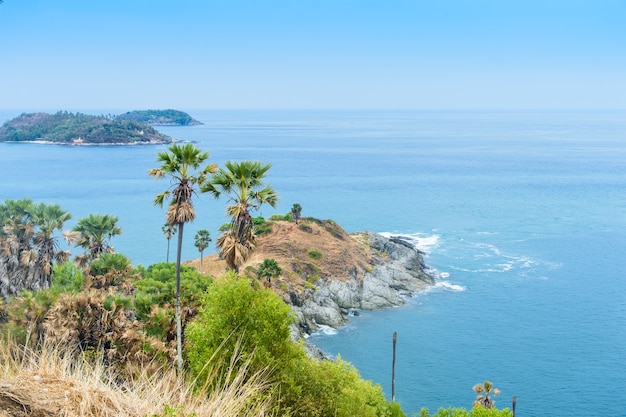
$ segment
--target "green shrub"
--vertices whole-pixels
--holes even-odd
[[[53,272],[50,289],[59,293],[67,292],[71,292],[75,293],[79,291],[83,288],[85,280],[82,270],[76,266],[73,262],[66,262],[62,264],[55,264],[53,268]]]
[[[291,340],[289,327],[293,320],[290,308],[272,291],[263,289],[255,290],[247,279],[241,278],[237,279],[234,274],[229,274],[224,281],[212,283],[203,297],[201,311],[198,317],[187,326],[186,335],[187,344],[186,353],[189,368],[202,386],[207,378],[205,365],[215,359],[214,354],[219,350],[220,356],[231,357],[236,351],[239,343],[240,357],[236,367],[240,367],[243,363],[249,362],[251,372],[256,372],[266,368],[273,369],[277,372],[284,367],[278,365],[282,361],[289,361],[301,354],[298,348]]]
[[[316,250],[311,250],[308,252],[308,256],[313,259],[317,260],[322,258],[323,256],[324,255],[320,252]]]
[[[272,221],[292,221],[292,217],[291,213],[287,213],[283,215],[279,214],[275,214],[271,216],[270,216],[269,220]]]
[[[90,263],[89,268],[90,274],[94,276],[104,275],[108,272],[113,271],[124,271],[131,266],[131,260],[124,255],[115,253],[102,253],[97,259]]]
[[[259,236],[261,236],[265,234],[268,234],[272,232],[272,224],[268,222],[263,222],[265,223],[255,224],[254,229],[255,234]]]
[[[312,233],[313,231],[312,227],[309,225],[304,223],[300,223],[298,226],[298,229],[307,233]]]
[[[147,321],[147,326],[151,326],[152,334],[166,334],[170,330],[163,328],[157,332],[158,326],[168,326],[174,316],[174,311],[176,288],[176,263],[158,263],[146,268],[140,265],[136,268],[141,278],[135,282],[136,289],[135,300],[137,319]],[[199,304],[200,298],[213,280],[210,276],[202,274],[193,268],[181,264],[181,304],[186,309],[195,310]],[[158,307],[164,308],[166,311],[160,311]]]
[[[217,386],[233,376],[232,372],[243,371],[248,375],[265,370],[274,383],[274,415],[289,415],[293,417],[322,417],[326,416],[347,417],[359,416],[366,417],[405,417],[398,406],[389,404],[383,396],[381,387],[361,378],[356,369],[346,361],[318,361],[308,357],[302,346],[291,339],[289,327],[293,320],[292,312],[279,296],[268,289],[253,289],[249,281],[232,273],[225,280],[212,283],[203,298],[200,314],[187,326],[185,352],[189,369],[201,387],[206,383]],[[235,358],[221,375],[210,371],[219,366],[222,358]]]

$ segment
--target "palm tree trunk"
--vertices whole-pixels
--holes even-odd
[[[180,222],[178,225],[178,244],[177,251],[176,274],[176,307],[177,341],[177,354],[178,368],[179,372],[182,372],[183,363],[182,354],[182,323],[181,314],[180,291],[180,271],[181,263],[182,243],[184,222]]]
[[[170,240],[168,237],[167,242],[167,251],[166,262],[169,263],[170,246]]]

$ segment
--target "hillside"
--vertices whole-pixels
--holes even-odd
[[[156,126],[186,126],[199,125],[203,124],[186,113],[178,110],[166,109],[168,110],[138,110],[127,112],[117,116],[114,120],[121,121],[131,121]]]
[[[259,237],[257,247],[251,258],[240,268],[240,273],[253,275],[257,267],[267,258],[275,259],[284,273],[273,283],[273,287],[281,287],[304,288],[306,282],[313,283],[319,279],[331,279],[346,280],[356,271],[370,270],[375,262],[371,248],[369,247],[363,234],[350,235],[337,224],[330,220],[321,221],[314,219],[303,218],[297,226],[294,222],[282,221],[272,221],[272,232]],[[199,258],[186,263],[205,273],[218,277],[225,273],[226,267],[225,261],[219,259],[217,253],[204,257],[201,267]],[[321,256],[317,255],[314,251],[320,252]]]
[[[240,269],[240,273],[255,277],[258,268],[265,259],[275,259],[283,273],[269,282],[264,280],[263,285],[270,287],[279,294],[293,309],[297,317],[298,332],[309,334],[318,330],[320,325],[336,327],[346,324],[351,314],[360,309],[371,310],[404,304],[405,298],[434,284],[434,279],[428,272],[420,252],[410,243],[398,237],[389,238],[370,232],[362,232],[349,234],[333,221],[303,218],[299,225],[286,221],[271,221],[271,232],[260,237],[254,254]],[[199,258],[186,263],[217,278],[223,275],[227,265],[214,254],[204,258],[201,267]]]
[[[117,121],[108,116],[93,116],[80,113],[58,112],[54,114],[42,113],[25,113],[5,123],[0,128],[0,142],[26,142],[41,141],[58,144],[64,144],[83,145],[87,144],[96,145],[145,144],[172,143],[173,139],[159,132],[151,126],[133,121]]]

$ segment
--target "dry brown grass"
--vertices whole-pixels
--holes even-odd
[[[269,398],[259,401],[251,400],[262,398],[267,386],[262,374],[246,378],[244,374],[234,375],[228,385],[215,387],[209,392],[194,393],[192,385],[177,375],[175,369],[165,369],[151,374],[143,373],[131,379],[112,374],[97,360],[95,364],[79,359],[69,351],[61,352],[47,345],[37,350],[27,349],[10,341],[0,345],[0,417],[87,417],[166,416],[185,417],[189,416],[255,417],[268,416]],[[176,412],[164,414],[165,406]]]

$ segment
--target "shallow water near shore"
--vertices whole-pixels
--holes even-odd
[[[626,112],[472,112],[188,111],[205,125],[188,127],[158,127],[160,131],[209,151],[213,162],[253,159],[272,163],[269,180],[282,198],[277,209],[262,208],[262,216],[288,212],[293,203],[301,203],[304,216],[334,219],[349,232],[365,230],[413,235],[426,253],[425,260],[440,282],[435,288],[408,299],[405,306],[352,316],[350,324],[330,334],[316,334],[309,339],[328,353],[352,362],[364,377],[381,384],[390,398],[392,333],[398,332],[395,396],[410,416],[422,407],[472,406],[472,386],[489,378],[503,393],[495,399],[499,408],[509,406],[512,395],[518,398],[518,416],[626,416],[626,265]],[[137,265],[165,261],[167,242],[161,232],[165,212],[151,204],[155,194],[169,187],[167,181],[155,182],[146,172],[157,165],[156,154],[166,146],[78,147],[4,143],[0,145],[0,199],[30,197],[36,201],[55,202],[73,214],[73,221],[90,213],[116,214],[124,233],[112,242]],[[225,203],[200,194],[196,201],[198,219],[185,230],[184,259],[197,258],[192,236],[197,229],[209,229],[214,238],[225,219]],[[0,120],[8,120],[21,112],[1,111]]]

